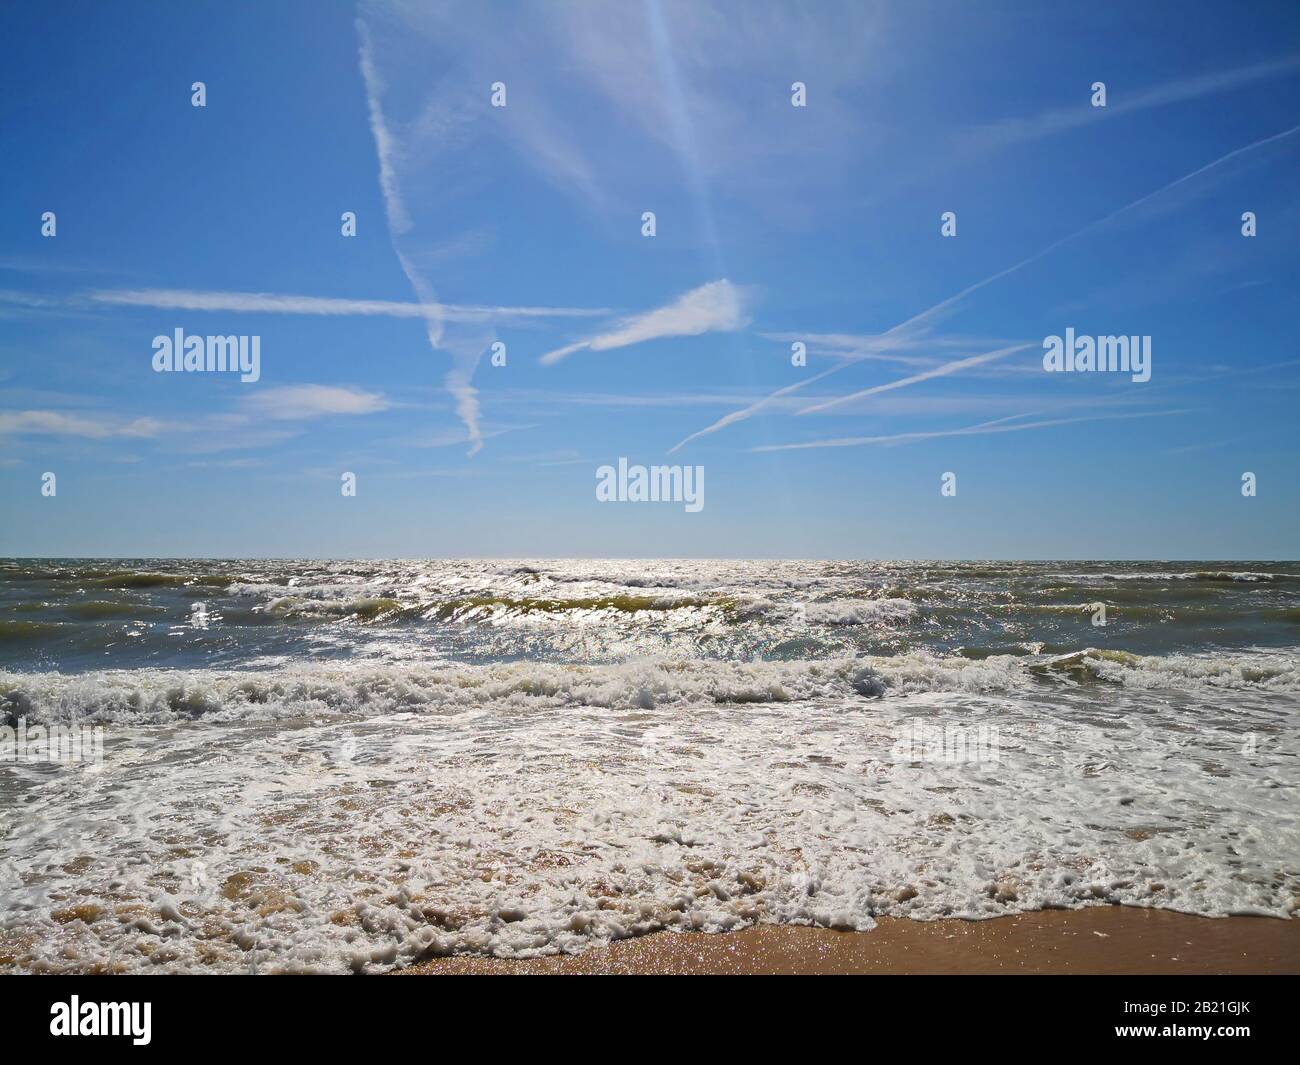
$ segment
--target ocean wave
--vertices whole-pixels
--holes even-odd
[[[879,916],[983,918],[1039,908],[1126,904],[1205,914],[1300,912],[1294,789],[1300,698],[1296,563],[913,563],[545,560],[341,562],[82,559],[1,561],[0,725],[103,724],[102,761],[39,765],[5,755],[18,741],[0,734],[0,970],[102,972],[378,971],[446,952],[514,956],[572,950],[659,929],[727,929],[763,921],[869,929]],[[967,758],[937,757],[915,738],[926,729],[958,741]],[[1106,628],[1090,625],[1091,599],[1111,607]],[[108,591],[123,574],[140,581]]]
[[[41,621],[0,619],[0,643],[24,644],[48,640],[60,637],[70,629],[68,625],[52,622]]]
[[[928,652],[942,657],[970,647],[1042,645],[1064,653],[1094,644],[1150,655],[1293,647],[1300,621],[1300,566],[1290,563],[906,563],[560,560],[319,562],[302,560],[235,561],[146,559],[134,563],[97,560],[0,562],[0,617],[9,622],[77,623],[62,629],[10,627],[0,634],[0,668],[26,669],[38,649],[44,666],[66,671],[154,665],[250,667],[268,657],[300,655],[409,662],[443,657],[469,663],[516,660],[612,662],[634,658],[696,658],[749,661],[756,657],[832,659]],[[1104,632],[1090,625],[1097,600],[1109,608]],[[1104,680],[1085,671],[1074,679]]]
[[[624,594],[569,598],[514,598],[502,595],[475,596],[438,603],[425,614],[451,620],[468,621],[539,614],[565,614],[577,611],[613,612],[619,614],[633,614],[647,611],[664,612],[676,610],[710,608],[727,609],[734,605],[734,601],[723,597],[714,599],[675,595],[647,595]]]
[[[833,625],[862,625],[885,621],[905,621],[915,616],[918,609],[914,602],[902,598],[885,598],[868,600],[834,600],[808,603],[804,609],[806,619],[809,623]]]
[[[103,576],[96,577],[88,581],[89,585],[98,588],[125,589],[140,589],[174,587],[201,587],[224,588],[231,582],[229,577],[212,574],[148,573],[150,572],[120,571]]]
[[[925,653],[819,661],[760,661],[664,660],[605,665],[570,665],[530,662],[483,665],[312,664],[260,671],[138,669],[67,675],[55,673],[0,673],[0,716],[37,722],[154,723],[202,718],[211,720],[278,719],[329,714],[438,713],[485,707],[517,709],[571,707],[623,709],[829,702],[953,692],[979,695],[1018,692],[1052,681],[1111,683],[1138,689],[1300,693],[1300,659],[1295,655],[1261,654],[1245,656],[1141,656],[1119,651],[1087,649],[1061,655],[1007,654],[937,656]]]
[[[1083,583],[1100,581],[1115,582],[1155,582],[1194,581],[1212,583],[1267,583],[1300,581],[1300,575],[1285,573],[1262,571],[1197,570],[1193,571],[1141,571],[1125,573],[1106,572],[1088,573],[1050,573],[1042,575],[1044,579],[1066,580]]]
[[[252,674],[47,676],[31,710],[80,707],[108,686],[134,705],[140,727],[109,727],[102,766],[0,767],[21,800],[0,841],[0,970],[43,972],[374,972],[453,952],[511,957],[570,951],[661,929],[727,930],[765,921],[869,930],[880,917],[983,919],[1034,909],[1126,904],[1212,915],[1255,913],[1283,918],[1300,909],[1294,791],[1296,699],[1166,699],[1009,665],[908,656],[893,659],[787,663],[650,662],[613,667],[444,666],[379,670],[302,667]],[[979,757],[953,761],[921,753],[910,739],[920,724],[978,739]],[[148,727],[179,715],[203,717],[201,727]],[[257,711],[311,716],[267,728]],[[1103,661],[1129,670],[1161,667],[1136,657]],[[221,714],[252,719],[211,728]]]
[[[1300,662],[1294,654],[1261,654],[1246,656],[1204,656],[1198,655],[1140,656],[1117,650],[1090,649],[1053,657],[1033,668],[1066,673],[1146,689],[1221,689],[1289,693],[1300,692]]]
[[[515,619],[589,620],[592,615],[606,615],[612,620],[639,614],[695,613],[701,621],[723,618],[735,620],[769,619],[775,621],[795,620],[819,625],[848,626],[909,619],[918,612],[915,603],[903,598],[843,599],[807,601],[779,600],[744,594],[691,595],[671,590],[648,595],[635,593],[557,596],[520,596],[501,593],[401,600],[373,593],[382,589],[368,587],[367,594],[338,596],[338,588],[294,588],[291,595],[278,594],[253,610],[281,620],[325,619],[357,616],[365,620],[433,620],[461,623],[487,622],[500,623]],[[253,595],[266,589],[242,585],[238,594]]]
[[[332,600],[312,599],[292,595],[279,597],[257,610],[280,620],[353,617],[369,621],[402,610],[402,604],[395,599],[372,596],[361,596]]]

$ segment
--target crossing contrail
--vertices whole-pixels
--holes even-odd
[[[1024,268],[1063,246],[1086,235],[1159,196],[1241,155],[1294,135],[1300,131],[1300,124],[1229,152],[1187,174],[1053,242],[1029,257],[982,280],[975,283],[880,335],[881,340],[897,335],[928,321],[977,291]],[[764,408],[774,400],[797,391],[852,365],[859,360],[851,360],[836,365],[817,375],[784,387],[743,409],[727,415],[701,430],[691,434],[669,449],[670,454],[695,440],[747,419]],[[900,387],[926,379],[925,374],[892,383],[892,387]],[[823,404],[800,412],[805,413],[830,404]]]

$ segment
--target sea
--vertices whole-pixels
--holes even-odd
[[[725,931],[763,922],[870,931],[879,917],[984,919],[1029,910],[1125,904],[1205,915],[1294,916],[1300,905],[1300,564],[1293,562],[939,562],[622,560],[316,560],[0,559],[0,972],[381,972],[452,953],[515,957],[574,951],[659,930]]]

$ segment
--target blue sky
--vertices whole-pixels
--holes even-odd
[[[1297,402],[1300,397],[1300,8],[1275,4],[712,4],[694,1],[612,4],[10,4],[0,16],[0,554],[102,556],[741,556],[907,558],[1294,558],[1300,539]],[[619,460],[704,466],[706,506],[596,502],[595,469]],[[261,377],[152,371],[153,338],[180,328],[188,334],[261,336]],[[1043,371],[1043,338],[1076,333],[1151,336],[1152,377]],[[340,235],[342,212],[356,212],[357,236]],[[340,495],[342,472],[357,474],[357,496]],[[957,236],[940,235],[944,211],[956,212]],[[807,107],[791,106],[793,82],[806,83]],[[1241,235],[1244,211],[1256,213],[1258,236]],[[57,474],[57,496],[41,495],[42,473]],[[791,365],[793,342],[806,344],[807,367]],[[1244,471],[1257,475],[1258,495],[1242,497]],[[191,106],[193,82],[205,82],[206,107]],[[940,495],[943,473],[956,473],[957,495]],[[493,342],[506,344],[506,366],[490,365]],[[40,234],[45,211],[57,215],[57,236]],[[491,106],[493,82],[505,83],[506,107]],[[641,235],[644,211],[656,213],[656,236]],[[1099,80],[1108,106],[1090,104]]]

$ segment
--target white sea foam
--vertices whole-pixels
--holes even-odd
[[[1128,565],[616,561],[149,563],[18,564],[34,605],[9,631],[93,599],[140,606],[139,618],[89,618],[68,673],[32,668],[25,643],[12,642],[0,678],[0,721],[104,725],[101,765],[0,764],[0,969],[27,971],[374,971],[454,950],[507,956],[581,948],[658,928],[724,929],[761,920],[869,928],[880,915],[987,917],[1023,909],[1121,902],[1205,914],[1291,914],[1297,906],[1300,667],[1296,566],[1285,563]],[[921,728],[995,738],[997,758],[908,762],[898,742]],[[184,624],[197,598],[222,622],[197,631]],[[1113,605],[1105,629],[1089,624],[1095,600]]]
[[[835,625],[860,625],[883,621],[911,619],[917,612],[916,604],[906,599],[896,598],[884,598],[872,600],[838,600],[809,603],[804,610],[808,622]]]
[[[623,709],[651,701],[669,707],[847,699],[861,693],[864,676],[871,676],[873,688],[894,695],[957,692],[984,694],[1025,691],[1049,677],[1094,679],[1127,687],[1188,692],[1300,693],[1300,662],[1295,655],[1263,652],[1232,656],[1141,656],[1090,649],[1067,655],[997,655],[980,659],[919,653],[851,659],[736,662],[705,660],[654,660],[593,667],[524,661],[471,667],[452,663],[425,664],[315,663],[270,670],[110,670],[74,675],[0,672],[0,714],[39,722],[164,723],[200,718],[216,721],[271,720],[326,714],[373,716],[392,713],[457,711],[472,706],[516,708],[578,706]]]
[[[1293,866],[1300,840],[1293,807],[1300,700],[1278,692],[1279,656],[1242,656],[1231,667],[1195,659],[1121,662],[1082,654],[1076,660],[1004,656],[978,661],[921,655],[825,662],[647,662],[594,668],[537,664],[296,666],[254,673],[112,671],[80,677],[3,675],[7,704],[46,720],[90,717],[109,724],[102,768],[4,767],[22,796],[0,844],[0,952],[16,970],[327,971],[388,968],[434,954],[465,951],[510,956],[573,949],[659,928],[727,929],[760,920],[868,929],[880,914],[981,917],[1033,908],[1119,902],[1204,913],[1288,914],[1300,893]],[[916,719],[938,726],[995,727],[1001,749],[996,763],[901,764],[890,751]],[[1167,681],[1165,698],[1150,700],[1148,679]],[[1079,678],[1095,665],[1106,681]]]

